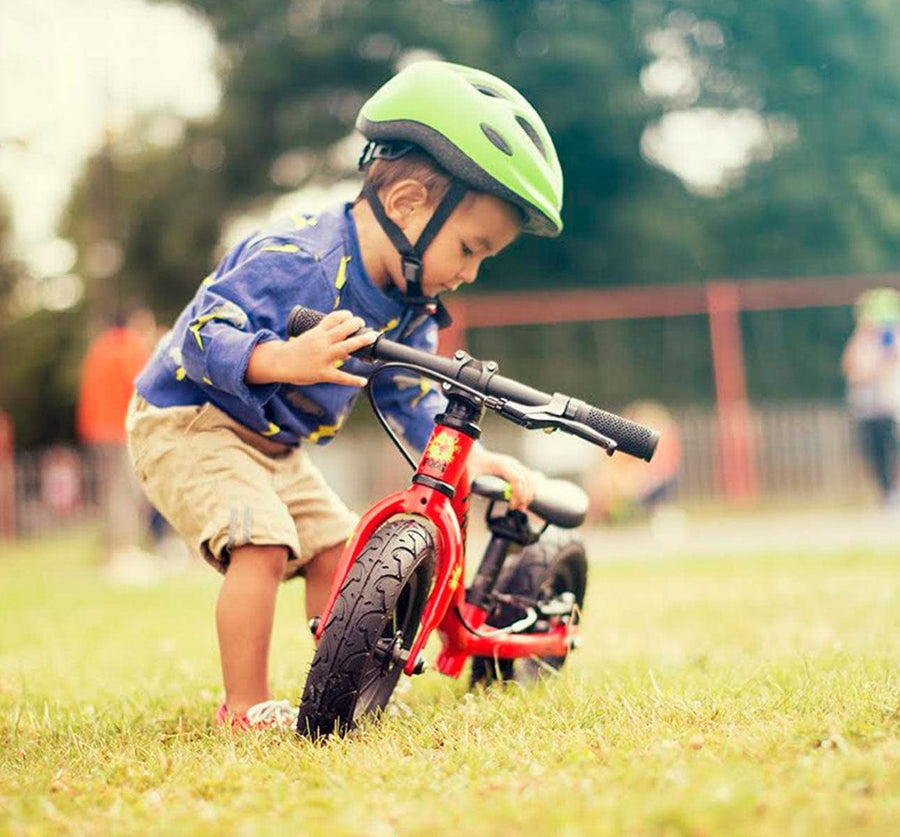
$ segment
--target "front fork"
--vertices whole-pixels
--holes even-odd
[[[429,636],[445,617],[452,601],[464,585],[464,554],[468,506],[469,482],[466,464],[473,444],[480,434],[481,404],[467,394],[450,391],[446,412],[439,416],[412,480],[412,485],[383,499],[363,516],[343,551],[333,582],[328,602],[315,623],[315,638],[320,640],[340,590],[354,561],[374,532],[390,518],[399,515],[411,515],[428,519],[435,529],[438,539],[434,586],[425,607],[418,632],[404,666],[405,674],[414,673],[418,659]]]

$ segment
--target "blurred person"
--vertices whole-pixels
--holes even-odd
[[[372,366],[350,356],[374,338],[356,331],[367,326],[400,343],[435,352],[438,328],[450,322],[439,295],[475,281],[483,259],[496,255],[524,232],[551,237],[561,232],[562,175],[551,138],[538,114],[512,86],[482,71],[443,62],[421,61],[399,72],[362,106],[356,125],[367,140],[360,162],[365,182],[355,202],[315,215],[297,213],[252,235],[229,252],[201,286],[138,379],[127,423],[132,461],[150,499],[195,551],[224,576],[216,607],[216,622],[225,695],[216,720],[232,727],[265,726],[294,727],[297,707],[270,697],[267,667],[278,582],[303,575],[308,617],[317,617],[326,603],[342,549],[358,522],[310,461],[304,446],[328,441],[337,434]],[[444,400],[437,388],[412,387],[386,373],[374,385],[380,405],[412,446],[422,450]],[[469,463],[473,472],[498,475],[511,482],[513,507],[525,508],[533,495],[535,475],[514,459],[476,445]],[[328,313],[320,324],[294,339],[287,334],[289,315],[296,304]]]
[[[626,456],[602,457],[601,463],[586,477],[585,485],[594,515],[607,523],[620,523],[648,517],[661,536],[674,535],[679,515],[667,514],[675,494],[682,455],[680,430],[669,411],[660,403],[648,399],[633,403],[624,409],[622,415],[634,421],[659,430],[660,438],[654,458],[648,463]]]
[[[71,516],[79,510],[82,504],[83,463],[77,452],[69,446],[60,445],[47,448],[41,455],[40,466],[41,505],[45,510],[49,511],[54,519],[61,520]]]
[[[150,509],[132,473],[126,447],[125,420],[135,378],[149,359],[156,337],[156,325],[153,313],[145,307],[130,306],[117,314],[109,325],[90,342],[82,362],[77,405],[76,427],[79,439],[86,446],[94,476],[98,501],[101,510],[107,574],[118,581],[139,580],[148,575],[151,557],[142,551],[142,541],[149,523]]]
[[[855,304],[855,327],[842,353],[841,366],[845,381],[848,406],[857,428],[858,440],[865,464],[875,480],[882,503],[892,506],[898,504],[897,471],[897,420],[900,409],[900,300],[900,292],[890,288],[877,288],[862,294]]]

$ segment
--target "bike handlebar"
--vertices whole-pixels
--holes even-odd
[[[378,335],[373,343],[356,352],[355,356],[365,360],[386,362],[415,367],[424,374],[433,373],[474,390],[484,397],[486,406],[515,423],[532,428],[559,428],[613,451],[617,450],[649,462],[655,452],[659,437],[658,432],[620,416],[603,410],[561,393],[549,395],[512,379],[497,374],[497,365],[492,362],[484,362],[459,352],[454,359],[430,353],[389,340],[375,331]],[[288,318],[288,336],[295,337],[317,326],[326,314],[297,305]]]

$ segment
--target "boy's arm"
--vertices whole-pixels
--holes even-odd
[[[469,468],[472,475],[487,474],[501,477],[509,482],[512,490],[510,506],[524,511],[533,499],[540,474],[528,468],[513,456],[492,452],[477,442],[473,445],[469,458]]]
[[[378,333],[370,331],[355,337],[351,335],[365,327],[365,321],[345,310],[337,310],[326,315],[318,325],[299,336],[286,341],[274,340],[258,344],[251,350],[244,378],[250,384],[284,383],[302,385],[326,382],[360,387],[365,385],[367,379],[342,371],[339,367],[354,352],[373,342]]]
[[[263,400],[273,395],[280,383],[312,383],[326,381],[360,387],[364,381],[339,369],[340,364],[354,351],[365,345],[371,337],[347,338],[363,324],[347,312],[333,312],[316,327],[300,337],[288,340],[282,340],[289,308],[297,303],[328,310],[333,306],[331,286],[320,275],[318,266],[304,264],[302,257],[262,241],[248,257],[226,273],[206,281],[195,299],[193,314],[178,348],[178,360],[186,376],[195,382],[210,386],[246,401],[252,397]],[[258,388],[252,395],[249,386]]]

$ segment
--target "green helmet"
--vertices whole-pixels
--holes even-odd
[[[355,126],[368,140],[379,143],[408,142],[423,148],[450,174],[476,190],[493,194],[521,208],[526,215],[523,231],[542,236],[557,236],[562,230],[561,211],[564,181],[553,142],[540,116],[517,90],[489,73],[460,65],[437,61],[422,61],[410,65],[384,84],[362,107]]]
[[[878,326],[888,326],[900,323],[900,293],[895,289],[887,287],[878,287],[865,292],[856,300],[856,315],[859,320]]]

